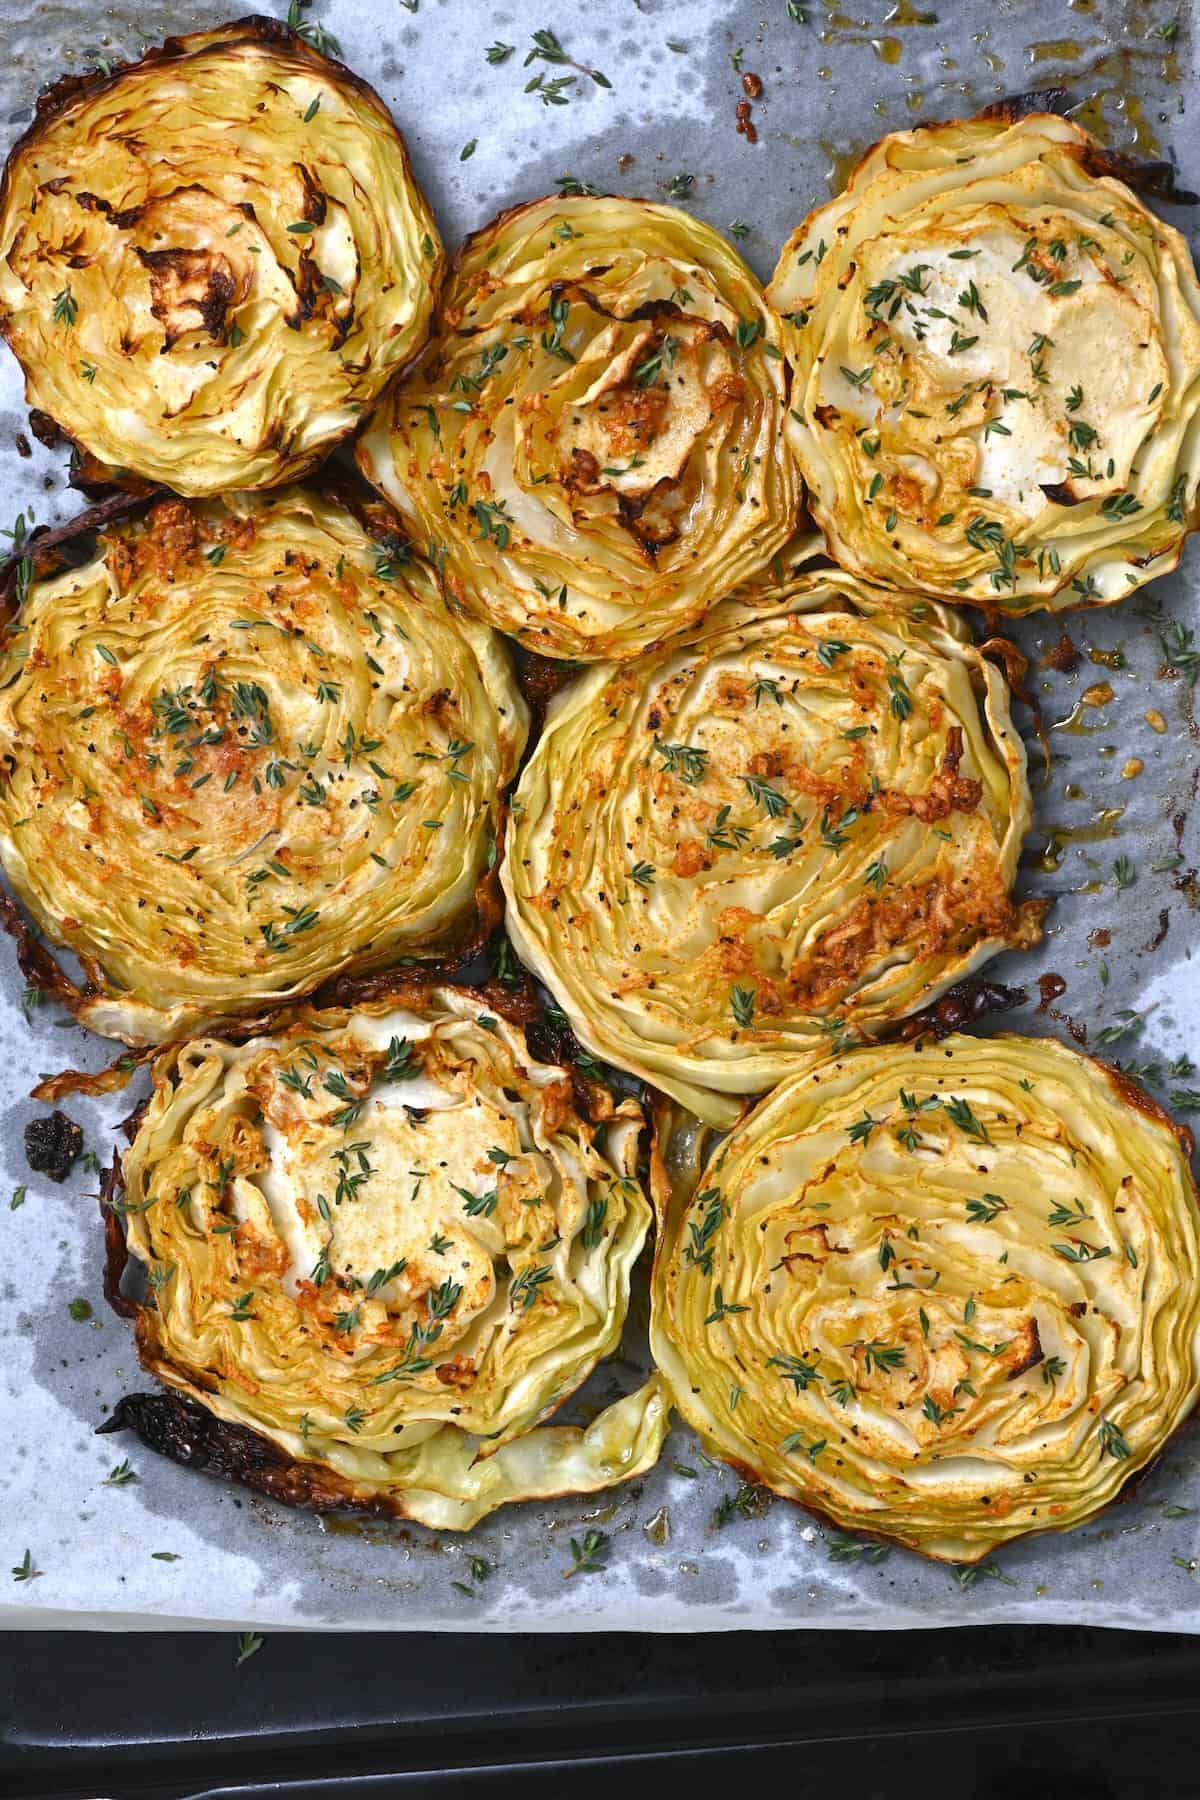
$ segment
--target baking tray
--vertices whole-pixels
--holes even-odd
[[[511,1792],[524,1796],[611,1795],[615,1780],[627,1792],[675,1795],[704,1780],[733,1797],[755,1792],[763,1780],[786,1778],[789,1793],[826,1800],[1009,1800],[1018,1779],[1037,1795],[1068,1781],[1075,1800],[1133,1800],[1163,1791],[1163,1768],[1176,1770],[1172,1795],[1195,1793],[1185,1773],[1200,1746],[1196,1641],[1063,1628],[995,1628],[952,1634],[763,1633],[739,1640],[736,1657],[720,1636],[652,1639],[609,1633],[589,1641],[585,1665],[572,1637],[396,1639],[373,1633],[339,1644],[336,1655],[315,1655],[311,1638],[273,1637],[239,1669],[231,1639],[158,1635],[99,1644],[94,1638],[37,1632],[18,1644],[0,1677],[0,1788],[22,1800],[104,1795],[109,1800],[209,1800],[209,1796],[272,1796],[279,1800],[381,1800],[381,1796]]]
[[[124,1439],[93,1435],[121,1394],[143,1386],[126,1326],[106,1314],[100,1295],[100,1245],[87,1174],[56,1190],[28,1174],[19,1146],[32,1075],[69,1065],[99,1067],[112,1053],[45,1006],[25,1021],[15,960],[0,954],[0,1234],[0,1327],[7,1347],[0,1379],[0,1621],[15,1625],[310,1627],[494,1632],[906,1627],[1059,1621],[1190,1632],[1199,1620],[1200,1438],[1184,1436],[1131,1500],[1071,1535],[1015,1545],[968,1580],[902,1553],[840,1561],[836,1544],[795,1507],[754,1502],[678,1428],[653,1474],[605,1496],[504,1510],[464,1540],[403,1526],[314,1520],[177,1468]],[[348,61],[375,82],[400,121],[448,242],[569,173],[599,187],[663,198],[689,174],[688,206],[738,241],[763,276],[792,225],[839,186],[856,155],[884,129],[963,112],[1035,86],[1066,83],[1083,119],[1118,149],[1175,160],[1184,187],[1200,188],[1200,129],[1190,106],[1194,10],[1170,0],[858,0],[846,14],[819,0],[602,0],[549,17],[538,0],[481,9],[467,0],[390,0],[372,7],[318,0],[307,15],[340,38]],[[1194,816],[1200,755],[1191,681],[1169,667],[1163,644],[1199,622],[1200,547],[1192,545],[1181,570],[1111,612],[1032,621],[1019,629],[1055,759],[1044,771],[1029,715],[1021,715],[1033,761],[1036,812],[1020,889],[1056,900],[1040,953],[999,959],[989,972],[1029,994],[1005,1024],[1062,1035],[1107,1033],[1109,1053],[1150,1067],[1150,1084],[1169,1097],[1168,1062],[1187,1052],[1200,1064],[1195,948],[1200,836]],[[139,52],[147,41],[230,16],[234,6],[134,0],[104,11],[78,0],[44,0],[34,14],[1,0],[0,132],[12,138],[27,124],[35,89],[60,72]],[[15,365],[0,358],[0,519],[23,509],[50,523],[75,510],[62,457],[29,442]],[[525,92],[531,34],[551,24],[576,62],[605,72],[610,88],[579,77],[562,107]],[[591,1525],[611,1535],[613,1556],[604,1577],[565,1581],[570,1536]],[[106,1153],[133,1090],[108,1105],[71,1101],[94,1152]],[[644,1301],[632,1310],[627,1355],[600,1373],[592,1395],[635,1381],[644,1351]],[[734,128],[744,72],[761,76],[753,145]],[[1080,661],[1066,674],[1045,660],[1066,625]],[[128,1453],[139,1480],[113,1489],[103,1478]],[[1115,857],[1129,856],[1137,880],[1118,890]],[[489,65],[484,52],[495,41],[515,46],[505,62]],[[37,1578],[7,1583],[29,1549]],[[1194,236],[1197,216],[1175,208],[1168,216]],[[470,1557],[487,1559],[489,1579],[472,1579]]]

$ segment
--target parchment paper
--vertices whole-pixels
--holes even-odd
[[[463,1539],[400,1526],[323,1524],[160,1460],[129,1436],[96,1438],[92,1431],[124,1391],[143,1386],[128,1328],[102,1302],[95,1178],[80,1165],[62,1189],[28,1173],[20,1144],[34,1078],[68,1065],[98,1067],[116,1053],[43,1005],[27,1026],[12,947],[0,945],[0,1624],[165,1627],[700,1630],[727,1627],[889,1627],[1027,1620],[1195,1630],[1200,1623],[1200,1431],[1181,1439],[1135,1496],[1088,1527],[1007,1550],[971,1584],[895,1549],[884,1561],[839,1562],[807,1515],[781,1501],[713,1523],[736,1479],[704,1461],[687,1429],[677,1428],[655,1473],[598,1499],[508,1509]],[[1189,104],[1192,46],[1189,5],[1148,0],[850,0],[851,18],[815,0],[791,19],[786,0],[592,0],[585,6],[465,0],[318,0],[312,13],[396,112],[449,245],[506,206],[547,191],[564,171],[616,191],[664,198],[676,174],[695,176],[689,206],[722,230],[744,222],[743,252],[765,278],[790,227],[840,185],[851,156],[888,128],[974,110],[1003,95],[1065,79],[1086,105],[1082,116],[1118,147],[1175,157],[1185,186],[1200,188],[1200,132]],[[1066,677],[1040,661],[1064,626],[1036,620],[1017,634],[1031,657],[1056,759],[1048,784],[1030,731],[1037,803],[1022,890],[1056,897],[1043,950],[992,965],[996,977],[1028,986],[1030,1006],[1003,1022],[1055,1034],[1120,1025],[1124,1008],[1140,1016],[1109,1054],[1158,1064],[1187,1051],[1200,1063],[1195,966],[1200,838],[1192,817],[1200,760],[1190,684],[1166,671],[1153,609],[1195,626],[1200,544],[1191,545],[1182,569],[1115,610],[1065,619],[1083,659]],[[192,5],[136,0],[108,10],[89,0],[1,0],[0,127],[5,147],[28,122],[36,90],[58,74],[237,13],[237,3]],[[0,520],[24,510],[49,523],[78,511],[61,453],[17,454],[26,423],[16,363],[0,351]],[[606,73],[611,89],[580,77],[564,106],[545,106],[524,82],[574,71],[522,64],[533,31],[551,26],[577,61]],[[91,1149],[103,1158],[139,1086],[105,1106],[71,1100]],[[612,1536],[609,1570],[567,1581],[569,1536],[592,1523]],[[762,76],[755,146],[734,132],[742,69]],[[1039,1018],[1037,976],[1052,971],[1069,985]],[[617,1364],[598,1375],[595,1394],[636,1379],[636,1366]],[[1111,865],[1123,853],[1136,865],[1136,884],[1118,890]],[[109,1470],[128,1455],[138,1480],[106,1487]],[[631,1364],[642,1355],[644,1305],[633,1308]],[[10,1582],[28,1547],[38,1577]],[[498,40],[516,49],[493,67],[484,50]],[[485,1556],[494,1572],[474,1581],[470,1557]],[[1111,932],[1109,947],[1088,946],[1094,930]],[[1157,1087],[1200,1087],[1200,1074]],[[1200,216],[1173,216],[1194,236]]]

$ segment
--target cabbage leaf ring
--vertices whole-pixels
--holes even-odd
[[[27,399],[90,457],[97,480],[136,476],[190,495],[275,485],[304,473],[353,430],[387,384],[424,342],[444,261],[436,227],[392,118],[372,88],[277,21],[251,18],[172,39],[134,64],[65,80],[40,98],[36,120],[9,156],[0,196],[0,328],[25,371]]]
[[[1175,566],[1195,518],[1200,465],[1200,290],[1187,243],[1109,172],[1114,162],[1079,125],[1055,115],[984,116],[890,134],[865,154],[841,196],[812,212],[784,246],[767,298],[784,317],[795,388],[787,429],[807,482],[812,512],[838,565],[902,593],[917,592],[1010,614],[1110,603]]]
[[[481,1011],[477,993],[410,986],[355,1010],[302,1011],[270,1035],[238,1045],[207,1037],[159,1053],[152,1095],[108,1205],[110,1247],[121,1262],[121,1233],[144,1278],[144,1298],[133,1305],[140,1359],[169,1389],[269,1441],[291,1470],[275,1491],[296,1504],[361,1507],[462,1530],[507,1501],[597,1489],[651,1467],[665,1434],[668,1410],[659,1378],[604,1409],[588,1428],[542,1425],[620,1340],[633,1269],[652,1217],[637,1176],[641,1110],[628,1100],[597,1126],[577,1112],[566,1072],[533,1059],[519,1028]]]
[[[68,1002],[91,1029],[135,1043],[154,1043],[266,1010],[307,993],[332,974],[375,970],[405,954],[426,954],[468,936],[487,885],[507,786],[524,745],[527,717],[502,641],[484,625],[446,609],[433,574],[394,533],[378,539],[334,501],[291,489],[203,502],[166,501],[106,534],[92,561],[32,584],[0,647],[0,859],[17,894],[47,936],[77,954],[88,981]]]
[[[521,956],[547,985],[592,1053],[655,1084],[714,1124],[730,1124],[745,1094],[766,1090],[822,1045],[880,1035],[1006,946],[1037,942],[1042,904],[1010,899],[1030,810],[1024,750],[1011,718],[1005,677],[938,608],[910,617],[849,577],[817,572],[748,603],[726,602],[699,628],[631,668],[606,664],[588,671],[555,698],[514,798],[501,877],[508,900],[508,930]]]
[[[1200,1217],[1190,1165],[1191,1137],[1124,1076],[1051,1040],[1004,1035],[861,1049],[818,1059],[785,1081],[722,1145],[698,1179],[689,1179],[691,1145],[682,1133],[674,1195],[665,1181],[653,1291],[652,1350],[680,1411],[714,1455],[842,1528],[876,1533],[936,1559],[974,1563],[1027,1532],[1068,1529],[1090,1519],[1150,1464],[1193,1411],[1200,1393]]]
[[[716,231],[675,208],[616,196],[546,198],[509,210],[469,239],[454,262],[432,343],[411,373],[393,390],[359,441],[359,465],[428,546],[451,595],[534,651],[561,659],[628,659],[692,623],[782,550],[802,520],[802,483],[782,437],[790,384],[776,320],[749,269]]]

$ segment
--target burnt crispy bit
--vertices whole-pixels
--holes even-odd
[[[44,1174],[57,1183],[64,1181],[83,1149],[83,1129],[57,1108],[47,1117],[36,1117],[25,1126],[24,1145],[27,1161],[33,1171]]]
[[[1071,507],[1082,503],[1085,496],[1076,493],[1069,483],[1042,483],[1041,488],[1047,499],[1053,503],[1064,506]]]
[[[110,1417],[97,1427],[98,1436],[132,1429],[146,1447],[181,1465],[236,1482],[286,1505],[324,1512],[343,1509],[385,1515],[402,1511],[400,1505],[385,1496],[361,1496],[343,1477],[317,1464],[293,1459],[272,1442],[247,1427],[219,1419],[194,1400],[172,1393],[128,1394],[118,1401]]]
[[[52,449],[57,448],[63,441],[63,434],[55,421],[50,415],[38,408],[31,408],[29,414],[30,428],[35,438],[47,448]]]
[[[1047,665],[1064,674],[1072,672],[1079,662],[1079,650],[1065,629],[1057,642],[1046,653],[1044,660]]]
[[[1006,1367],[1006,1379],[1012,1381],[1044,1361],[1044,1354],[1041,1344],[1037,1318],[1030,1314],[1010,1340],[1003,1362]]]
[[[1022,92],[999,99],[982,109],[979,118],[1015,123],[1026,117],[1042,113],[1065,115],[1071,107],[1072,97],[1061,84]]]
[[[517,680],[535,723],[540,725],[545,715],[545,710],[553,696],[575,676],[578,667],[575,663],[543,657],[514,641],[512,647]]]
[[[1068,984],[1064,978],[1053,972],[1047,972],[1037,977],[1040,999],[1037,1011],[1046,1012],[1053,1001],[1067,991]]]
[[[98,1436],[132,1429],[147,1447],[186,1466],[201,1468],[215,1474],[238,1477],[255,1468],[281,1465],[287,1459],[274,1445],[246,1427],[220,1421],[196,1402],[172,1395],[145,1393],[125,1395],[118,1401],[110,1417],[97,1428]]]
[[[1112,177],[1122,181],[1137,192],[1148,194],[1178,205],[1195,205],[1200,197],[1178,185],[1174,165],[1162,159],[1141,159],[1122,151],[1093,142],[1074,153],[1086,172],[1098,178]],[[1069,117],[1078,104],[1079,96],[1061,85],[1030,90],[1003,98],[985,107],[978,117],[1012,123],[1039,113],[1050,113]]]
[[[226,258],[218,253],[178,248],[150,251],[135,247],[135,253],[149,272],[152,298],[151,311],[165,329],[165,348],[170,349],[182,337],[201,328],[214,340],[224,335],[227,310],[240,289]]]
[[[929,1031],[939,1039],[965,1029],[993,1012],[1010,1010],[1026,1003],[1028,996],[1026,990],[984,980],[969,978],[950,988],[937,1002],[915,1014],[904,1023],[901,1035],[908,1040]]]

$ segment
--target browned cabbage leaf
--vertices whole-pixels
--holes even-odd
[[[842,1527],[872,1531],[934,1558],[973,1563],[1025,1532],[1067,1529],[1090,1518],[1156,1457],[1200,1395],[1200,1245],[1190,1137],[1125,1077],[1051,1040],[1004,1035],[861,1049],[816,1059],[785,1082],[727,1139],[696,1181],[664,1182],[654,1282],[653,1351],[678,1407],[714,1454]],[[695,1132],[662,1159],[686,1178]]]
[[[781,551],[802,519],[802,484],[782,437],[790,383],[775,320],[750,269],[714,230],[675,208],[615,196],[542,199],[510,210],[470,238],[456,258],[433,342],[413,373],[393,391],[359,443],[360,467],[427,540],[450,593],[478,615],[552,658],[628,659],[692,622]]]
[[[867,579],[1013,614],[1114,601],[1177,564],[1185,534],[1193,526],[1200,465],[1200,292],[1187,243],[1106,170],[1106,156],[1082,128],[1058,116],[1036,114],[1015,121],[985,116],[890,134],[863,157],[843,194],[810,214],[784,247],[767,298],[786,318],[786,346],[796,381],[787,432],[809,486],[812,511],[838,563]]]
[[[446,609],[431,571],[398,542],[377,543],[347,510],[296,488],[198,503],[170,500],[108,535],[93,561],[32,585],[0,648],[0,859],[13,886],[47,936],[79,954],[90,981],[74,1007],[91,1028],[139,1044],[172,1038],[303,995],[338,970],[366,971],[461,938],[475,922],[475,894],[494,856],[502,799],[524,745],[527,717],[502,640],[485,626]]]
[[[367,84],[276,21],[252,18],[168,41],[132,65],[65,81],[42,97],[34,125],[11,152],[0,193],[0,327],[25,370],[27,399],[115,476],[129,472],[192,495],[277,484],[307,470],[350,431],[424,339],[443,262],[437,230],[391,115]]]
[[[589,1427],[538,1428],[618,1344],[629,1301],[629,1279],[652,1217],[636,1175],[641,1111],[628,1099],[600,1126],[577,1113],[566,1072],[533,1060],[518,1027],[480,1012],[479,996],[463,989],[409,989],[355,1011],[303,1011],[275,1035],[236,1045],[208,1037],[167,1051],[155,1063],[153,1096],[124,1162],[124,1194],[114,1202],[145,1275],[147,1298],[135,1308],[141,1360],[169,1386],[270,1440],[297,1464],[292,1493],[374,1506],[442,1528],[464,1529],[512,1499],[594,1490],[643,1471],[656,1460],[669,1415],[660,1379],[604,1409]]]
[[[822,1044],[876,1035],[927,1004],[1002,948],[1037,942],[1042,905],[1010,898],[1032,805],[1004,675],[933,605],[919,618],[891,607],[852,577],[816,573],[715,609],[703,626],[629,669],[608,664],[588,671],[555,698],[514,800],[502,873],[510,934],[521,955],[548,985],[589,1050],[665,1090],[713,1123],[730,1124],[744,1095],[768,1089]]]

